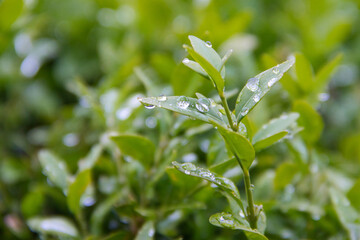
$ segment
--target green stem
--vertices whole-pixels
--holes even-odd
[[[240,158],[235,154],[234,154],[244,174],[244,179],[246,194],[246,196],[248,204],[248,211],[246,214],[247,217],[250,224],[250,227],[253,229],[257,229],[257,218],[255,212],[255,205],[253,199],[252,188],[251,183],[249,170],[244,167],[241,162]]]
[[[224,92],[219,92],[219,95],[220,97],[225,110],[226,115],[228,119],[230,126],[231,127],[233,131],[237,132],[238,131],[238,127],[236,123],[234,122],[233,121],[227,101],[224,95]]]
[[[243,166],[241,162],[239,157],[234,153],[235,156],[239,164],[243,171],[244,175],[244,179],[246,194],[248,205],[248,209],[246,214],[249,222],[252,229],[257,229],[257,217],[255,213],[255,207],[253,199],[252,189],[249,170]],[[228,104],[223,92],[219,92],[219,95],[223,104],[229,123],[233,131],[237,132],[238,130],[238,125],[232,119]]]
[[[248,218],[250,225],[251,228],[256,229],[257,229],[257,218],[255,214],[255,210],[253,198],[252,189],[250,178],[249,170],[245,169],[243,169],[244,174],[244,178],[246,193],[248,204]]]

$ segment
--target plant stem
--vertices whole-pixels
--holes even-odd
[[[241,162],[239,157],[234,153],[235,156],[244,174],[244,180],[248,205],[248,209],[247,216],[249,222],[252,229],[257,229],[257,217],[255,213],[255,207],[253,199],[252,189],[249,170],[243,166]],[[228,104],[223,92],[219,92],[219,95],[223,104],[229,123],[233,131],[237,132],[238,130],[238,125],[232,119]]]
[[[231,127],[233,131],[237,132],[238,131],[238,127],[236,123],[234,123],[232,118],[231,115],[229,107],[226,99],[224,95],[224,92],[219,92],[219,95],[220,97],[225,110],[226,115],[228,119],[230,126]]]
[[[247,199],[248,203],[248,218],[250,225],[251,228],[256,229],[257,229],[257,220],[256,218],[254,204],[252,192],[252,188],[250,178],[249,170],[243,168],[245,186]]]

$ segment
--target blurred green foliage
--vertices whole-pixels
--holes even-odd
[[[226,66],[226,89],[241,89],[249,78],[285,59],[290,53],[296,53],[296,65],[248,116],[247,128],[256,130],[270,119],[284,112],[300,112],[299,124],[304,128],[297,136],[260,152],[251,170],[255,199],[263,204],[267,217],[266,236],[271,239],[360,239],[360,217],[358,196],[360,163],[360,92],[359,69],[360,63],[359,0],[287,1],[186,0],[182,1],[144,0],[0,0],[0,215],[0,234],[3,239],[85,239],[236,239],[246,239],[241,232],[218,229],[209,223],[209,216],[226,208],[226,203],[217,190],[201,181],[182,174],[169,166],[172,161],[191,162],[204,166],[240,184],[241,174],[218,134],[207,125],[160,109],[146,110],[137,101],[138,96],[183,95],[194,97],[195,91],[209,97],[215,94],[210,83],[180,63],[186,55],[182,48],[190,33],[210,42],[222,57],[229,48],[234,51]],[[237,93],[228,92],[232,110]],[[133,151],[135,144],[141,146],[140,155]]]

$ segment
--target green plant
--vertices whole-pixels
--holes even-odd
[[[167,109],[181,114],[213,125],[223,138],[234,158],[229,161],[237,161],[243,173],[246,198],[245,203],[240,196],[239,190],[231,180],[209,170],[198,167],[191,163],[183,163],[173,162],[174,167],[185,174],[203,179],[217,186],[220,191],[228,200],[231,214],[223,212],[215,214],[210,217],[210,224],[221,227],[242,230],[249,239],[267,239],[264,235],[266,224],[266,218],[262,205],[255,205],[253,197],[253,185],[250,178],[250,168],[258,152],[287,137],[292,135],[301,129],[295,123],[300,114],[296,113],[284,114],[280,117],[272,120],[254,133],[251,124],[247,116],[273,86],[294,63],[296,58],[291,57],[286,61],[259,74],[253,78],[249,79],[236,100],[235,109],[231,111],[228,104],[225,91],[225,64],[233,51],[228,51],[222,59],[213,48],[210,42],[205,42],[195,36],[189,36],[191,46],[183,45],[194,61],[184,58],[183,64],[208,79],[217,91],[220,101],[205,97],[201,93],[196,93],[197,99],[185,96],[174,96],[142,97],[138,100],[149,109],[157,107]],[[224,165],[228,163],[226,158],[218,165]]]

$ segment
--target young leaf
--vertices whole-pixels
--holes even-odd
[[[155,148],[156,148],[153,142],[147,138],[137,135],[130,135],[122,134],[124,135],[119,135],[111,136],[111,139],[115,142],[122,153],[131,157],[139,161],[146,167],[150,167],[153,162],[154,158]]]
[[[36,217],[29,219],[27,223],[28,225],[33,231],[41,233],[45,235],[49,235],[49,234],[58,236],[59,237],[74,239],[80,239],[79,233],[77,229],[73,223],[69,220],[65,218],[61,217],[49,217],[43,218],[39,217]]]
[[[356,240],[360,239],[360,219],[359,215],[356,211],[350,204],[349,200],[344,196],[342,192],[334,188],[330,188],[330,194],[333,205],[339,219],[341,223],[347,231],[350,239],[352,240]]]
[[[200,64],[194,61],[190,60],[187,58],[185,58],[182,62],[184,65],[188,67],[194,71],[198,73],[206,78],[209,78],[208,74],[206,72],[200,65]]]
[[[139,98],[139,101],[144,104],[148,108],[158,107],[170,110],[208,123],[211,123],[211,121],[218,123],[216,124],[227,126],[228,122],[227,118],[223,114],[223,107],[212,100],[207,98],[202,98],[198,99],[182,96],[171,96],[169,97],[165,96],[160,97],[155,97]]]
[[[88,169],[81,172],[76,176],[75,180],[69,187],[67,201],[70,211],[76,214],[80,211],[80,199],[82,195],[85,191],[91,181],[91,174],[90,169]]]
[[[274,119],[273,119],[267,124],[263,125],[261,129],[255,134],[253,138],[252,143],[257,151],[264,148],[269,146],[278,141],[287,135],[288,133],[287,129],[296,121],[300,114],[296,113],[291,113],[289,114],[285,114],[278,118]]]
[[[236,102],[235,111],[237,118],[238,124],[252,109],[265,95],[271,88],[295,62],[295,60],[293,57],[288,60],[278,65],[259,74],[255,77],[249,79],[246,85],[242,90],[239,95]]]
[[[216,226],[236,230],[240,230],[244,231],[245,234],[249,240],[268,240],[265,236],[255,229],[251,229],[249,225],[246,225],[240,224],[240,222],[234,218],[232,214],[226,213],[222,212],[224,213],[217,213],[211,216],[209,220],[210,223]]]
[[[65,163],[51,152],[47,150],[41,150],[39,153],[38,157],[44,173],[49,179],[51,181],[56,185],[62,189],[64,191],[68,190],[67,189],[68,183],[68,178],[69,174],[66,166]]]
[[[211,64],[204,58],[199,54],[196,52],[191,48],[187,46],[186,47],[186,48],[189,53],[194,59],[194,60],[200,64],[200,65],[206,72],[212,81],[218,92],[223,92],[224,86],[224,82],[223,75]],[[226,68],[223,68],[222,73],[224,73],[225,69]]]
[[[222,177],[217,174],[210,171],[206,169],[200,168],[191,163],[185,163],[181,164],[176,162],[173,162],[174,167],[178,170],[190,176],[194,176],[199,178],[204,179],[219,186],[222,190],[231,195],[233,199],[235,199],[238,205],[243,209],[243,206],[240,198],[240,194],[237,188],[234,183],[230,180],[226,178]]]
[[[189,39],[192,47],[194,51],[198,54],[214,67],[215,69],[219,71],[222,65],[222,60],[220,56],[218,54],[212,47],[211,43],[207,42],[206,42],[194,36],[189,35]]]
[[[150,240],[154,239],[155,232],[154,223],[153,221],[147,221],[141,228],[138,233],[135,239],[136,240]]]
[[[237,132],[235,132],[216,124],[217,123],[213,123],[218,129],[219,132],[223,137],[226,143],[230,148],[233,154],[239,158],[243,166],[247,169],[249,169],[252,163],[255,158],[255,151],[251,143],[244,136]]]

